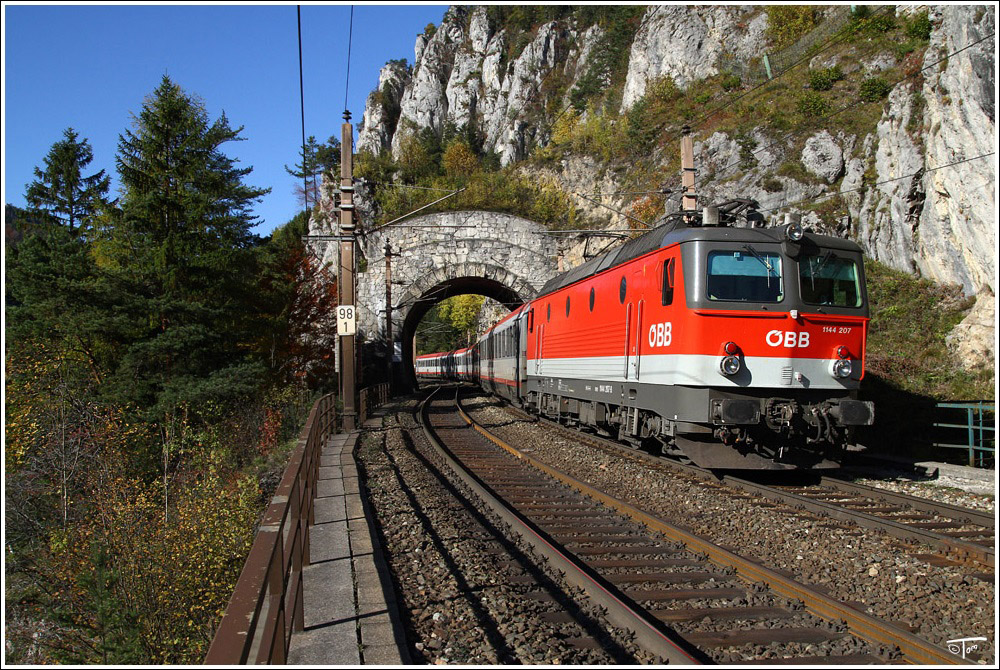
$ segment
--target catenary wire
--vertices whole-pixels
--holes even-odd
[[[345,99],[344,108],[346,113],[348,109],[348,100],[349,82],[351,58],[352,39],[353,29],[353,22],[354,4],[351,8],[349,24],[349,35],[346,65],[345,90]]]
[[[305,212],[309,212],[309,192],[306,171],[306,152],[305,133],[304,110],[304,91],[303,68],[302,45],[301,16],[301,6],[297,6],[298,49],[299,66],[300,102],[302,144],[303,176],[303,193]]]
[[[783,143],[790,138],[800,134],[814,130],[818,122],[830,119],[844,112],[859,106],[881,101],[868,101],[859,99],[810,122],[810,127],[789,132],[772,142],[751,152],[754,155]],[[915,77],[949,59],[995,36],[991,34],[973,42],[958,50],[939,59],[919,70],[901,77],[892,83],[893,87],[906,80]],[[716,180],[733,168],[741,165],[745,161],[743,159],[731,163],[715,172]]]
[[[821,200],[863,190],[867,188],[881,185],[917,176],[980,159],[995,155],[995,152],[989,152],[980,155],[956,161],[943,165],[930,168],[922,168],[912,173],[876,182],[869,185],[863,185],[856,188],[804,198],[791,202],[786,202],[774,207],[759,210],[761,213],[773,211],[805,202]]]

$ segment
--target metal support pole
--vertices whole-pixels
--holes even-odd
[[[385,297],[386,303],[386,324],[387,366],[387,381],[391,393],[393,378],[393,363],[394,347],[392,325],[391,279],[391,259],[393,255],[390,244],[387,238],[385,249],[385,259],[386,267],[385,271],[386,281]]]
[[[975,467],[976,463],[975,454],[974,420],[974,412],[971,406],[967,408],[968,432],[969,454],[969,467]]]
[[[693,141],[690,135],[690,127],[685,125],[682,130],[681,148],[682,186],[683,190],[682,203],[682,210],[689,211],[693,211],[697,209],[697,199],[695,193],[695,171],[693,153]],[[690,214],[684,218],[690,221]]]
[[[343,117],[341,148],[341,182],[340,225],[342,237],[340,244],[340,258],[339,305],[355,305],[355,234],[353,194],[353,130],[350,112],[345,110]],[[343,423],[345,431],[357,429],[355,335],[340,335],[341,349],[341,394],[343,401]]]

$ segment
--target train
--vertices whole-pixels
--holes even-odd
[[[874,423],[874,403],[857,398],[864,370],[869,314],[862,249],[853,242],[803,229],[800,217],[787,214],[783,223],[767,227],[752,201],[733,201],[730,205],[689,212],[549,280],[536,297],[512,311],[467,348],[416,357],[416,378],[467,381],[530,412],[710,469],[813,469],[837,467],[854,444],[856,428]]]

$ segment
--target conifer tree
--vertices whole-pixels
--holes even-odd
[[[64,132],[64,139],[53,144],[48,154],[44,159],[44,169],[34,168],[36,179],[26,187],[26,199],[30,209],[37,213],[44,213],[53,220],[65,225],[75,235],[99,209],[104,202],[109,189],[110,180],[103,170],[89,176],[84,176],[83,172],[93,159],[93,151],[87,139],[80,141],[74,128],[67,128]]]
[[[308,208],[314,206],[319,199],[323,173],[334,177],[339,173],[340,157],[340,143],[336,136],[332,136],[324,143],[318,143],[315,136],[309,135],[304,146],[299,151],[299,162],[292,167],[285,165],[285,169],[290,175],[304,181],[300,184],[296,184],[295,192],[301,203]]]
[[[120,214],[108,220],[106,256],[114,274],[129,285],[132,331],[125,335],[124,350],[117,376],[117,391],[121,399],[150,409],[152,416],[170,414],[180,406],[209,411],[212,406],[255,389],[260,369],[247,359],[243,339],[252,327],[253,249],[259,239],[251,231],[256,219],[250,208],[268,190],[245,185],[243,180],[253,169],[240,167],[220,149],[226,142],[239,141],[242,128],[232,129],[225,115],[211,123],[203,104],[165,76],[119,140],[117,166],[123,187]]]

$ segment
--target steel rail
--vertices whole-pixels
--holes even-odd
[[[667,522],[572,477],[518,450],[483,428],[459,408],[463,415],[477,431],[513,455],[538,468],[563,483],[675,541],[683,543],[692,551],[706,554],[713,563],[734,569],[738,574],[751,581],[763,583],[782,596],[802,601],[808,611],[824,619],[844,622],[852,634],[875,643],[897,647],[909,663],[941,665],[948,664],[974,664],[889,622],[878,619],[755,562],[716,545],[682,528]]]
[[[438,387],[433,390],[421,404],[418,411],[419,421],[428,440],[438,454],[464,483],[495,513],[526,541],[572,584],[582,589],[598,605],[606,610],[606,618],[611,622],[629,631],[643,648],[669,662],[688,665],[701,663],[698,659],[682,648],[683,641],[671,639],[658,622],[652,621],[643,613],[632,608],[595,579],[591,574],[546,539],[523,517],[497,498],[471,473],[455,459],[434,433],[427,415],[427,408],[434,395],[444,387]],[[479,432],[484,432],[458,407],[463,419]],[[489,434],[484,433],[486,438],[495,441]]]
[[[838,520],[851,522],[866,528],[883,531],[892,536],[901,539],[923,542],[940,548],[953,555],[971,560],[989,567],[995,567],[995,551],[993,547],[987,547],[964,540],[947,536],[927,529],[919,528],[883,517],[791,492],[778,489],[739,478],[725,475],[721,481],[757,495],[776,501],[794,505],[810,511],[821,513]]]
[[[720,475],[709,470],[640,451],[601,437],[577,431],[545,418],[528,414],[519,409],[508,408],[508,410],[550,426],[576,438],[603,447],[612,448],[627,455],[656,464],[709,481],[725,484],[774,501],[786,503],[842,521],[848,521],[869,529],[883,531],[896,538],[924,543],[936,547],[957,558],[972,561],[986,567],[995,567],[995,548],[952,537],[853,509],[775,488],[730,475]],[[855,490],[860,494],[905,504],[917,510],[931,512],[991,529],[995,527],[993,518],[977,511],[847,482],[837,479],[822,477],[821,482],[828,486]]]
[[[820,481],[821,485],[828,486],[893,503],[904,504],[919,510],[992,529],[995,529],[995,514],[935,501],[877,488],[840,479],[836,477],[823,476]]]

